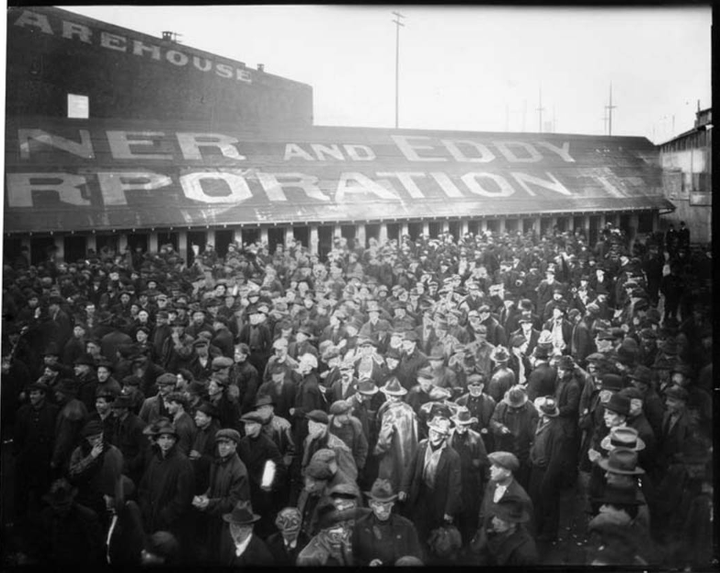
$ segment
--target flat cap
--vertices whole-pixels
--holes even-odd
[[[213,358],[212,363],[212,370],[215,371],[231,367],[234,363],[232,359],[224,356]]]
[[[327,413],[321,410],[314,410],[306,414],[307,419],[316,422],[327,424],[329,423],[329,418]]]
[[[491,463],[514,472],[518,471],[520,466],[518,458],[512,453],[504,451],[496,451],[487,455]]]
[[[231,428],[227,428],[219,430],[216,434],[215,437],[216,442],[222,440],[229,440],[239,443],[241,439],[240,433],[236,430]]]

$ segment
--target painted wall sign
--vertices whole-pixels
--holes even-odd
[[[234,65],[229,61],[222,61],[202,55],[197,51],[177,44],[154,42],[149,41],[149,36],[139,35],[135,37],[99,29],[69,18],[60,18],[53,14],[24,8],[13,21],[14,26],[64,39],[70,42],[79,42],[93,46],[99,49],[123,53],[129,57],[146,58],[170,66],[192,70],[197,73],[209,73],[224,78],[252,84],[253,78],[251,70]]]
[[[8,125],[6,145],[6,231],[40,221],[58,228],[129,225],[133,227],[309,221],[378,220],[401,218],[536,214],[545,211],[562,212],[603,210],[614,204],[617,208],[656,208],[664,202],[660,195],[661,171],[644,160],[652,144],[644,138],[597,138],[551,134],[494,134],[321,127],[289,130],[207,133],[177,126],[63,120],[37,125],[21,120]]]

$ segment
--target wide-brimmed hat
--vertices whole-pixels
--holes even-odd
[[[357,388],[358,393],[365,395],[372,395],[376,394],[379,390],[376,385],[372,380],[364,380],[359,382]]]
[[[98,420],[91,420],[82,427],[80,434],[82,438],[86,438],[92,436],[96,436],[104,433],[104,428],[102,423]]]
[[[380,390],[387,395],[397,396],[401,396],[406,395],[408,391],[401,385],[397,377],[391,377],[386,383]]]
[[[455,414],[450,418],[453,423],[457,425],[469,425],[477,422],[478,421],[476,417],[472,416],[468,408],[464,406],[460,406],[457,410]]]
[[[665,390],[664,393],[666,399],[668,398],[685,402],[687,402],[689,396],[687,390],[679,386],[672,386]]]
[[[601,468],[609,472],[624,475],[641,475],[645,473],[643,469],[637,466],[638,460],[638,456],[635,450],[623,447],[617,447],[610,451],[607,458],[601,458],[598,462]]]
[[[370,492],[364,492],[364,494],[374,501],[387,502],[395,500],[398,496],[394,491],[391,483],[388,479],[378,478],[374,482]]]
[[[79,389],[79,385],[77,381],[69,378],[65,378],[60,381],[56,389],[56,391],[67,395],[74,396],[78,393]]]
[[[515,495],[505,495],[498,502],[491,505],[490,512],[503,521],[511,523],[523,523],[530,520],[530,516],[521,498]]]
[[[210,402],[206,401],[202,401],[198,407],[197,406],[197,411],[201,412],[209,416],[216,418],[219,416],[219,412],[216,406]]]
[[[520,466],[519,460],[513,453],[504,451],[496,451],[488,454],[488,460],[493,464],[509,470],[515,472],[519,470]]]
[[[258,521],[262,518],[257,514],[253,513],[247,502],[239,502],[230,513],[223,514],[222,517],[225,522],[238,525],[249,525]]]
[[[651,369],[643,365],[639,365],[630,373],[628,375],[629,378],[645,384],[649,386],[652,385],[652,373]]]
[[[354,519],[357,514],[354,509],[338,510],[332,500],[328,499],[328,500],[318,503],[317,512],[318,519],[317,524],[318,530],[328,529],[340,523]]]
[[[525,388],[518,384],[517,384],[508,389],[508,390],[505,394],[503,401],[513,408],[518,408],[526,404],[528,400],[527,392],[526,392]]]
[[[611,428],[609,433],[601,442],[601,447],[606,450],[610,451],[614,448],[622,447],[636,451],[640,451],[645,449],[645,443],[639,436],[637,431],[633,428],[620,426]]]
[[[271,405],[275,406],[277,404],[272,397],[268,394],[259,394],[256,399],[254,406],[256,408],[267,405]]]
[[[644,505],[645,502],[638,498],[637,494],[638,490],[637,486],[627,487],[615,487],[606,483],[606,485],[602,496],[594,498],[593,501],[600,504],[625,505]]]
[[[154,435],[159,437],[160,435],[169,434],[174,435],[177,439],[178,435],[176,428],[169,420],[164,422],[160,422],[156,425]]]
[[[95,361],[93,357],[89,354],[85,353],[76,358],[73,363],[75,365],[82,365],[95,366]]]
[[[552,395],[535,398],[534,405],[538,411],[546,416],[551,417],[557,417],[559,414],[559,410],[555,399]]]
[[[449,419],[444,417],[434,416],[427,424],[429,429],[432,429],[438,432],[447,436],[450,432],[451,427],[451,423]]]

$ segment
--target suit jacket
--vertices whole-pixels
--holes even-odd
[[[276,564],[275,560],[267,546],[254,532],[249,543],[245,550],[239,558],[236,554],[234,544],[230,543],[228,549],[224,563],[233,568],[239,568],[253,566],[272,566]]]
[[[534,401],[538,396],[554,395],[556,387],[556,382],[557,374],[555,368],[551,367],[546,361],[537,365],[528,376],[527,392],[529,401]]]
[[[429,519],[442,519],[443,514],[454,516],[458,514],[462,507],[462,489],[461,462],[459,454],[449,445],[445,445],[441,454],[436,468],[434,493],[432,501],[432,515],[428,516]],[[401,491],[408,492],[407,507],[414,507],[418,503],[423,481],[424,460],[429,444],[429,440],[422,440],[404,473]]]

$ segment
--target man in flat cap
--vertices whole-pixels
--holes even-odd
[[[224,357],[218,357],[212,360],[215,364],[213,372],[208,383],[208,401],[217,408],[218,416],[218,421],[221,427],[239,429],[240,427],[240,408],[238,403],[236,397],[231,394],[229,380],[229,370],[233,363],[232,359]]]
[[[54,448],[50,467],[55,474],[59,475],[66,470],[72,452],[78,440],[80,431],[88,416],[88,412],[84,404],[77,398],[78,384],[74,379],[62,379],[55,388],[55,397],[60,410],[56,418],[56,423],[54,439]]]
[[[163,373],[155,380],[158,390],[157,394],[145,399],[140,409],[139,416],[146,424],[152,423],[161,417],[169,417],[170,414],[167,408],[166,397],[175,390],[177,383],[177,377],[169,373]]]
[[[231,369],[230,376],[231,383],[238,387],[238,403],[240,407],[241,414],[246,413],[252,410],[260,384],[260,375],[255,367],[249,360],[251,351],[248,345],[244,343],[238,343],[234,348],[234,365]]]
[[[187,396],[184,392],[175,391],[168,394],[165,399],[169,416],[171,421],[175,427],[178,435],[177,447],[184,455],[189,455],[191,449],[197,432],[197,428],[193,419],[187,412],[188,401]]]
[[[357,418],[352,415],[353,403],[346,400],[337,400],[330,406],[329,428],[330,433],[340,438],[350,448],[356,463],[359,473],[362,474],[364,469],[368,453],[368,442],[366,436],[364,435],[361,423]]]
[[[113,415],[116,419],[113,433],[109,441],[123,453],[123,473],[132,479],[133,483],[138,484],[144,472],[144,463],[147,457],[147,451],[150,446],[143,430],[146,425],[142,419],[131,411],[132,403],[132,398],[124,393],[114,399],[111,405]]]

